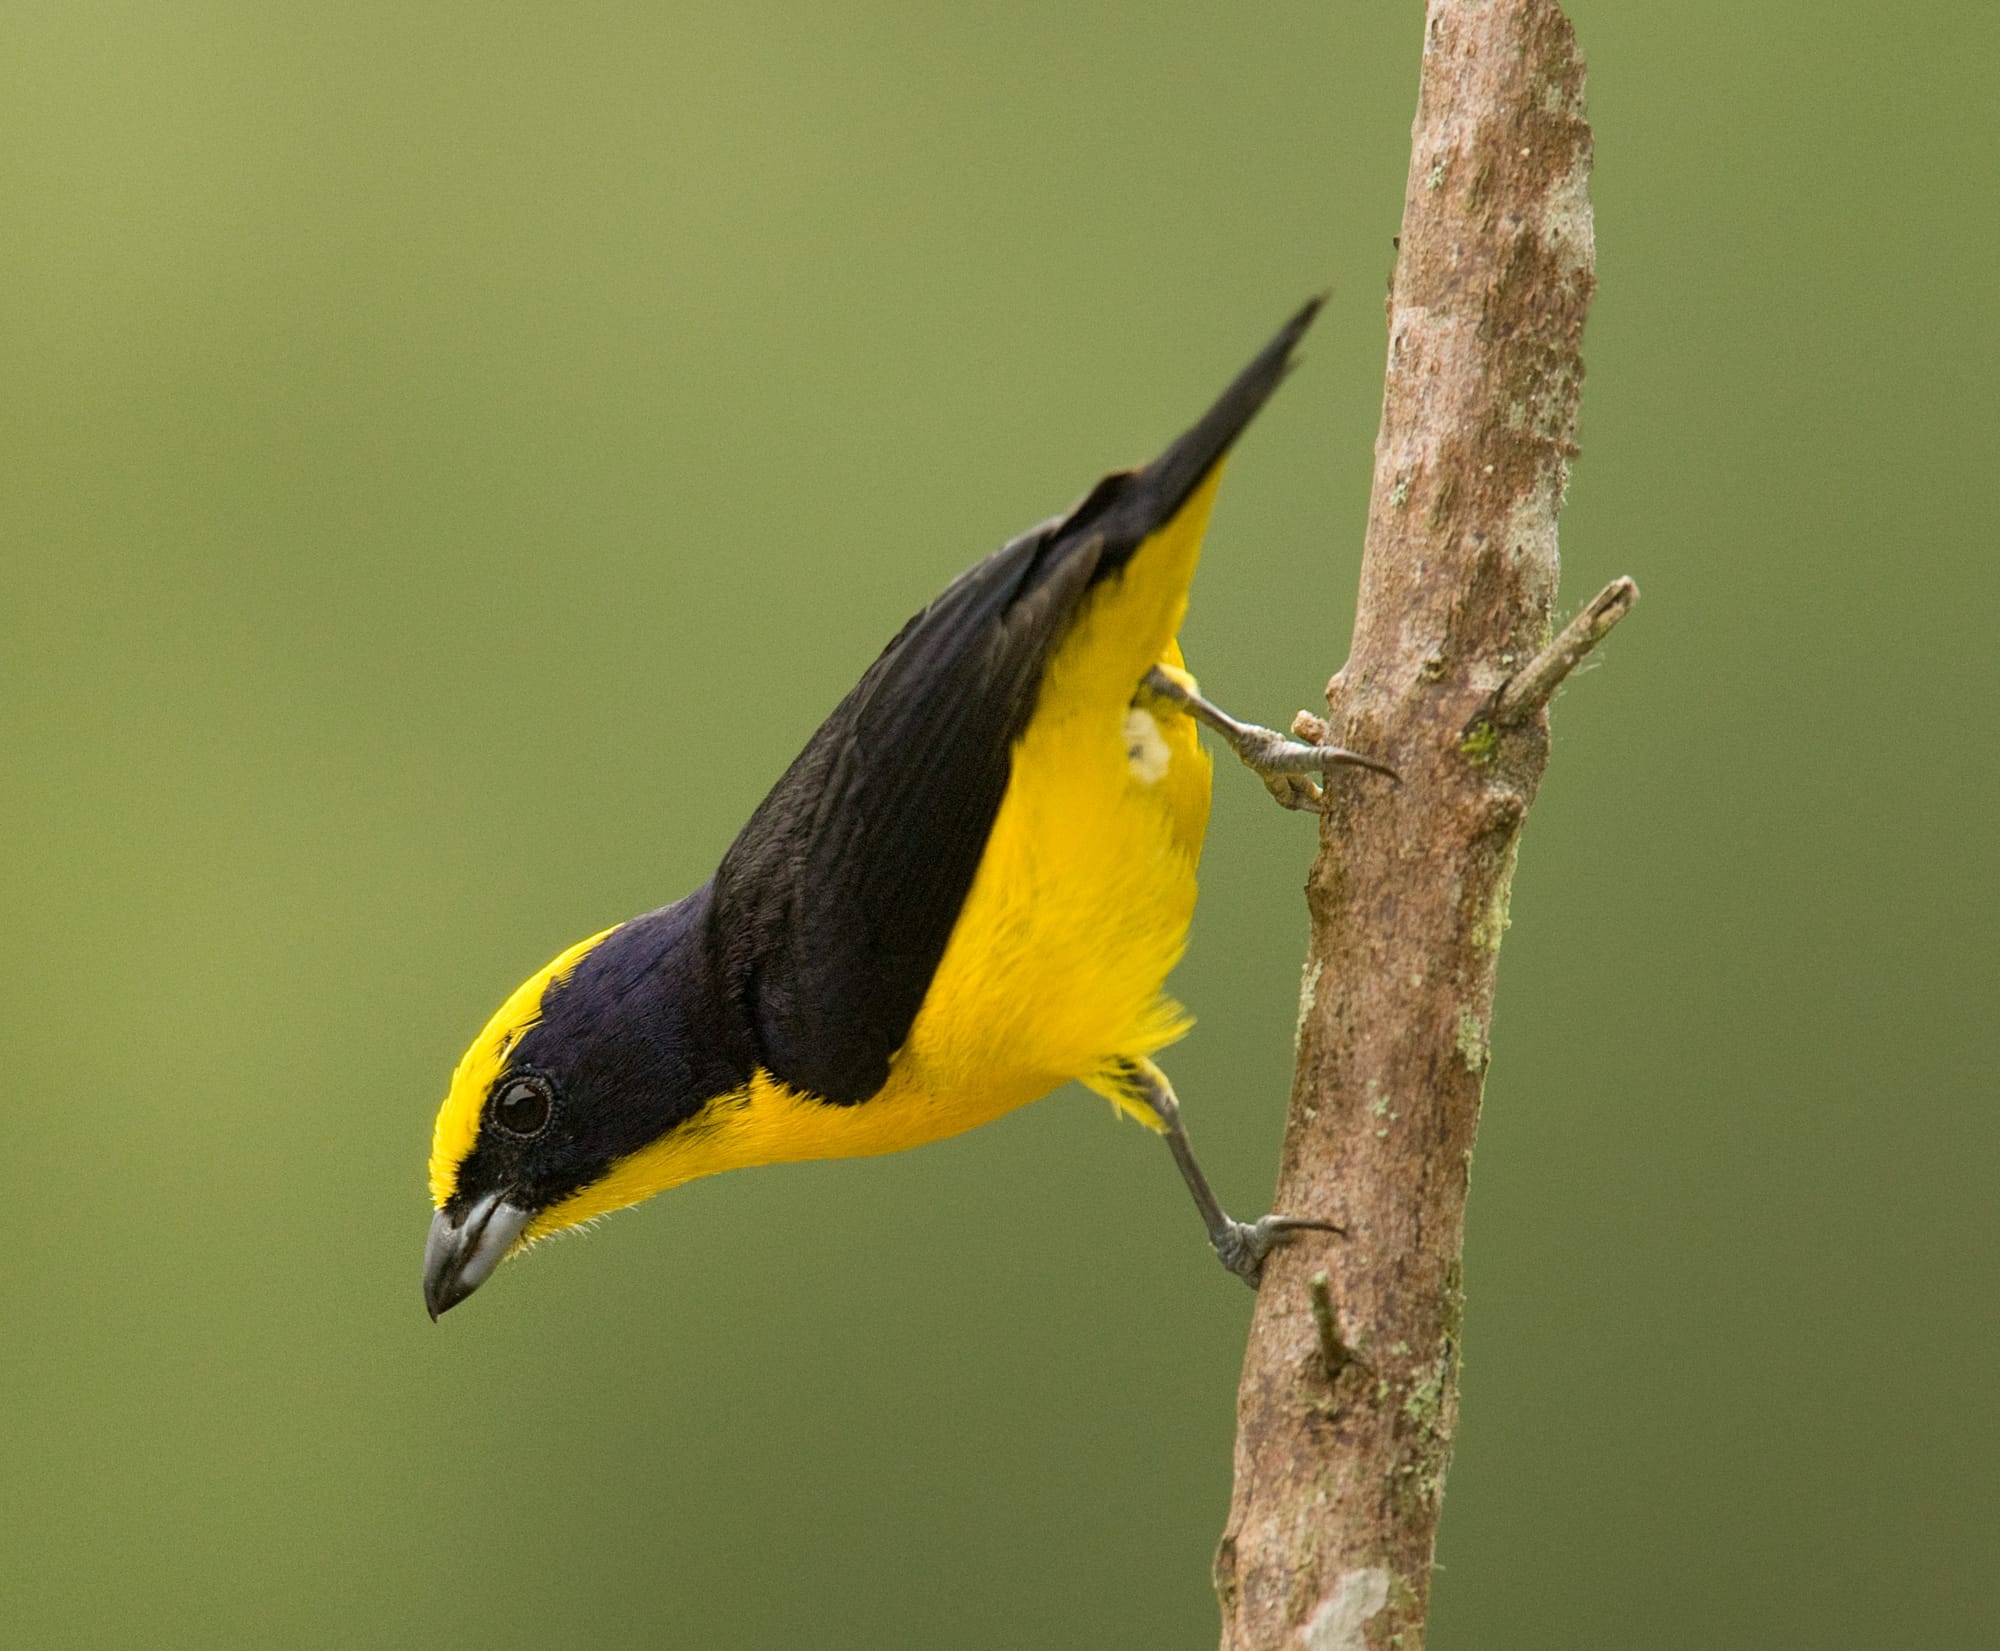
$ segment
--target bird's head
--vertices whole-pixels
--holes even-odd
[[[630,1205],[706,1170],[689,1149],[702,1132],[684,1127],[718,1097],[740,1090],[751,1068],[746,1050],[724,1033],[730,1018],[718,1010],[703,940],[706,887],[688,898],[577,943],[523,982],[499,1008],[460,1060],[436,1120],[428,1167],[434,1214],[426,1244],[423,1296],[434,1318],[476,1290],[508,1256],[545,1237]]]
[[[564,992],[579,962],[606,937],[602,933],[571,947],[523,982],[496,1011],[457,1065],[434,1126],[428,1176],[435,1211],[425,1248],[424,1299],[433,1319],[473,1292],[509,1254],[540,1237],[576,1223],[564,1210],[600,1171],[588,1149],[590,1097],[572,1084],[576,1051],[551,1037],[530,1038],[544,1023],[544,1005]]]

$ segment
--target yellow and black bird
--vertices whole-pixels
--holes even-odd
[[[1170,1084],[1151,1058],[1190,1024],[1162,987],[1185,947],[1212,780],[1194,725],[1210,726],[1291,806],[1313,806],[1319,789],[1306,775],[1370,760],[1237,722],[1200,697],[1175,641],[1220,472],[1229,448],[1287,373],[1317,301],[1295,316],[1193,427],[1146,468],[1108,475],[1067,515],[1026,532],[965,573],[901,630],[778,780],[704,885],[679,901],[579,942],[521,984],[459,1062],[434,1128],[423,1292],[433,1318],[465,1298],[517,1249],[700,1176],[767,1163],[884,1153],[961,1133],[1078,1079],[1165,1137],[1225,1267],[1254,1285],[1272,1244],[1313,1221],[1274,1216],[1243,1224],[1226,1216],[1192,1155]]]

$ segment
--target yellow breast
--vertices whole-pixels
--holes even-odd
[[[614,1170],[602,1190],[608,1207],[720,1170],[773,1162],[886,1153],[963,1132],[1077,1079],[1118,1100],[1103,1074],[1119,1058],[1151,1054],[1185,1033],[1191,1022],[1162,987],[1183,950],[1196,896],[1196,869],[1209,809],[1211,766],[1186,716],[1136,691],[1151,665],[1183,666],[1176,638],[1220,466],[1169,525],[1142,545],[1121,573],[1097,585],[1045,674],[1036,712],[1016,744],[1010,782],[968,898],[911,1032],[882,1091],[855,1106],[834,1106],[800,1095],[761,1072],[742,1092],[719,1098],[701,1117]]]

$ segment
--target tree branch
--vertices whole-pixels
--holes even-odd
[[[1627,576],[1613,581],[1564,627],[1563,631],[1525,667],[1506,682],[1496,699],[1492,720],[1503,726],[1515,724],[1549,704],[1557,687],[1631,609],[1639,595],[1636,584]]]
[[[1547,699],[1637,596],[1619,580],[1550,642],[1557,575],[1556,523],[1574,447],[1582,326],[1594,283],[1582,59],[1555,0],[1431,0],[1389,324],[1388,364],[1356,623],[1348,663],[1328,687],[1328,721],[1301,715],[1303,734],[1384,755],[1404,781],[1389,789],[1330,774],[1308,896],[1312,936],[1303,979],[1298,1058],[1274,1208],[1338,1222],[1346,1236],[1306,1235],[1270,1258],[1256,1307],[1239,1397],[1235,1494],[1215,1565],[1226,1651],[1418,1649],[1422,1643],[1437,1523],[1456,1419],[1464,1199],[1488,1053],[1494,977],[1521,824],[1547,762]]]

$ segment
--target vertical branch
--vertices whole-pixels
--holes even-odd
[[[1389,789],[1333,774],[1308,892],[1311,922],[1297,1064],[1274,1208],[1339,1221],[1345,1238],[1309,1236],[1272,1256],[1257,1303],[1240,1391],[1235,1490],[1215,1569],[1227,1651],[1421,1646],[1440,1504],[1456,1421],[1464,1203],[1489,1046],[1489,1017],[1519,833],[1547,760],[1546,701],[1565,674],[1629,607],[1637,590],[1621,580],[1552,642],[1558,566],[1556,525],[1574,445],[1583,321],[1594,285],[1583,62],[1556,0],[1430,0],[1398,262],[1389,307],[1388,363],[1355,631],[1348,662],[1328,688],[1330,738],[1395,762],[1404,783]]]

